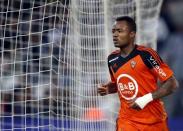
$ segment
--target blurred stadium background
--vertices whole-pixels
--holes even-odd
[[[37,0],[1,0],[0,3],[0,95],[0,130],[5,131],[38,131],[68,131],[72,130],[85,131],[111,131],[115,129],[115,120],[117,115],[119,104],[116,94],[103,97],[98,96],[96,89],[99,84],[107,81],[109,77],[106,61],[107,56],[112,49],[114,49],[111,37],[111,28],[115,18],[122,15],[129,15],[136,19],[138,27],[137,43],[145,43],[158,51],[161,56],[171,67],[174,71],[176,77],[179,81],[180,87],[178,91],[164,99],[165,104],[169,117],[169,126],[172,131],[179,131],[183,130],[183,88],[183,71],[182,67],[183,63],[183,17],[181,17],[183,12],[183,0],[116,0]]]

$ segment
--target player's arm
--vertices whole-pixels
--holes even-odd
[[[117,92],[117,89],[115,79],[113,75],[113,73],[112,69],[110,65],[110,61],[109,63],[110,59],[110,55],[108,58],[108,66],[111,79],[111,81],[105,84],[101,84],[98,88],[97,90],[99,94],[103,96],[104,95],[115,93]]]
[[[160,87],[155,91],[147,94],[143,96],[138,98],[131,103],[131,107],[134,109],[140,110],[144,108],[148,103],[154,100],[162,98],[171,94],[177,89],[178,85],[178,83],[175,77],[173,76],[169,78],[169,79],[162,83],[161,87]]]
[[[178,82],[174,76],[170,77],[169,79],[162,83],[162,85],[157,90],[152,93],[152,96],[153,100],[158,99],[159,99],[166,96],[171,94],[176,90],[178,86]]]
[[[98,90],[98,92],[101,96],[109,94],[116,93],[117,91],[116,84],[112,82],[108,82],[108,83],[100,85],[98,88],[97,92]]]
[[[149,69],[150,69],[154,76],[155,76],[162,81],[162,85],[156,90],[152,92],[148,93],[141,97],[137,98],[137,99],[132,101],[131,106],[132,108],[137,109],[142,109],[149,103],[154,100],[159,99],[168,95],[174,92],[177,87],[178,87],[178,83],[176,79],[173,75],[173,73],[171,69],[169,68],[167,64],[163,62],[163,61],[160,57],[155,51],[151,50],[150,49],[150,53],[148,52],[147,54],[147,52],[142,55],[144,62]]]

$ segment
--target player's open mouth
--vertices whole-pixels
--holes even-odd
[[[118,40],[117,39],[113,39],[113,42],[117,42]]]

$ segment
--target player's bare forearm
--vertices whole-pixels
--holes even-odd
[[[161,85],[161,87],[156,90],[156,91],[152,93],[153,100],[161,98],[166,96],[169,95],[175,91],[178,86],[178,83],[175,77],[173,76],[171,77]]]
[[[103,96],[104,95],[115,93],[117,92],[116,84],[111,82],[108,82],[108,83],[100,85],[97,90],[99,94]]]
[[[149,93],[148,93],[141,97],[139,97],[131,102],[130,107],[134,109],[139,110],[143,109],[148,103],[156,99],[159,99],[166,96],[170,94],[178,87],[178,83],[174,76],[171,77],[162,84],[156,91]]]
[[[110,94],[118,92],[117,91],[116,83],[109,82],[108,85],[108,93]]]

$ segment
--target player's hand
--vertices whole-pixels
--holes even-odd
[[[134,109],[140,110],[137,108],[143,109],[146,105],[152,101],[153,101],[152,93],[149,93],[141,97],[136,98],[138,99],[132,100],[134,101],[130,104],[130,108],[131,107]]]
[[[108,86],[104,84],[103,84],[99,86],[97,90],[98,93],[102,96],[109,94],[108,93]]]
[[[130,108],[132,108],[139,111],[140,110],[141,110],[140,106],[134,101],[137,99],[133,99],[133,100],[129,102],[130,106]]]

